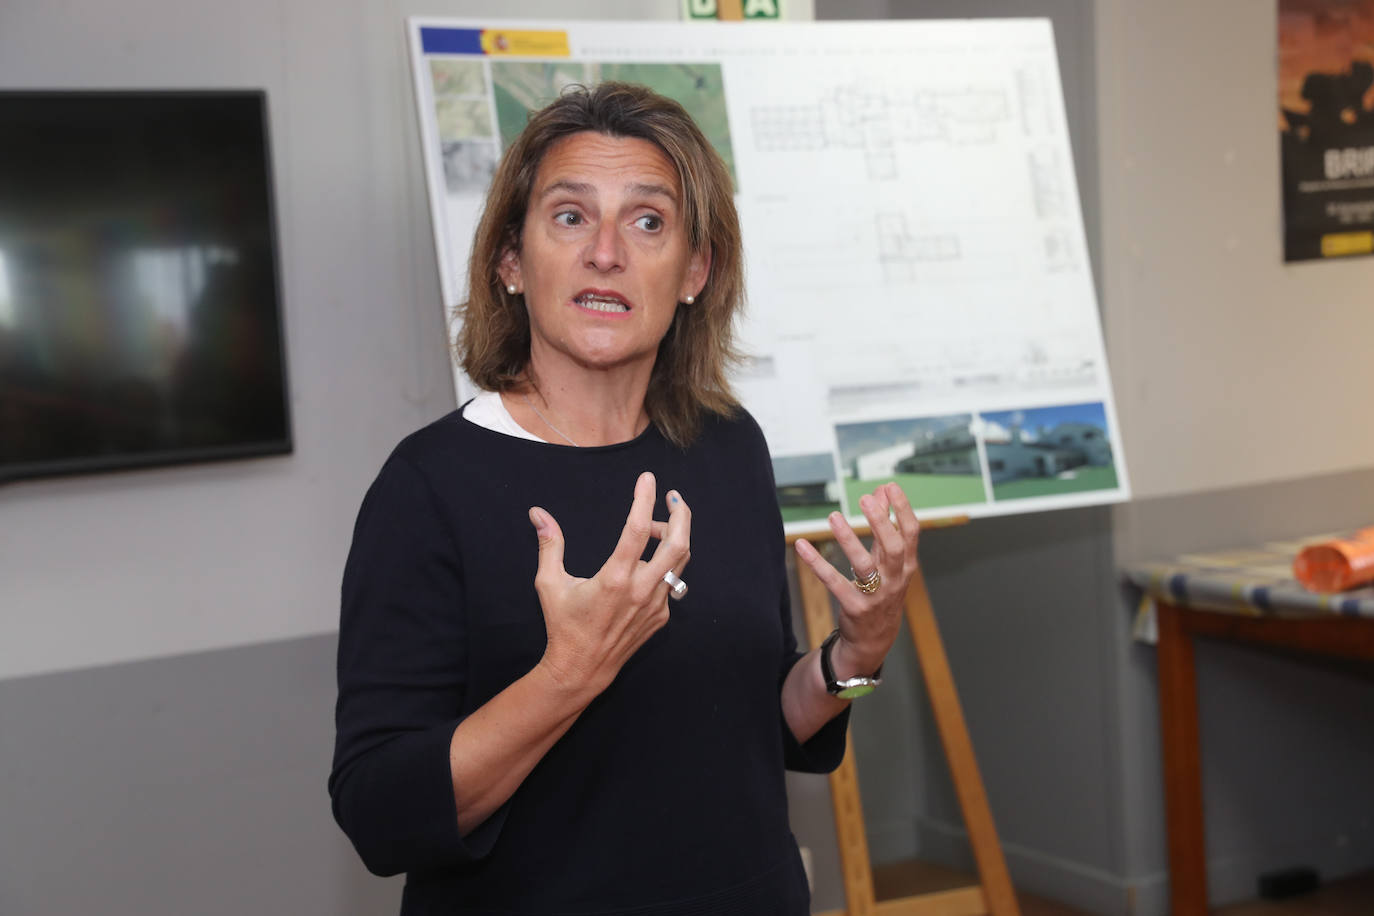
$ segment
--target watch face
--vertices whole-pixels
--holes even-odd
[[[834,695],[843,699],[852,699],[864,696],[874,692],[876,685],[870,682],[864,682],[850,686],[846,686],[834,694]]]

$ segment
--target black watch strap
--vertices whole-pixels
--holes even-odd
[[[881,683],[882,665],[870,676],[856,676],[840,681],[835,678],[831,655],[832,649],[841,632],[836,628],[824,641],[820,648],[820,665],[827,692],[832,695],[846,699],[851,699],[866,695],[874,691]]]

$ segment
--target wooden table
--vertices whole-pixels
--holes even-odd
[[[1193,639],[1201,637],[1353,659],[1374,660],[1374,587],[1325,597],[1304,591],[1291,577],[1291,559],[1302,545],[1332,536],[1324,536],[1217,554],[1187,556],[1166,564],[1150,564],[1128,570],[1126,577],[1144,593],[1136,636],[1157,642],[1160,713],[1172,916],[1205,916],[1208,910],[1204,815]]]

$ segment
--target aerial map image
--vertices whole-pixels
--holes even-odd
[[[592,86],[605,81],[622,81],[641,84],[682,104],[721,156],[738,185],[723,86],[722,69],[720,63],[606,63],[561,60],[548,62],[492,61],[491,68],[497,117],[502,149],[510,144],[526,124],[528,113],[555,99],[564,88],[573,84]]]

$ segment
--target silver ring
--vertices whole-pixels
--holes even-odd
[[[877,591],[882,581],[880,573],[876,567],[871,573],[863,577],[852,580],[854,585],[864,594],[872,594]]]
[[[663,575],[663,581],[670,586],[670,597],[679,600],[687,594],[688,590],[687,584],[671,570],[670,570]]]

